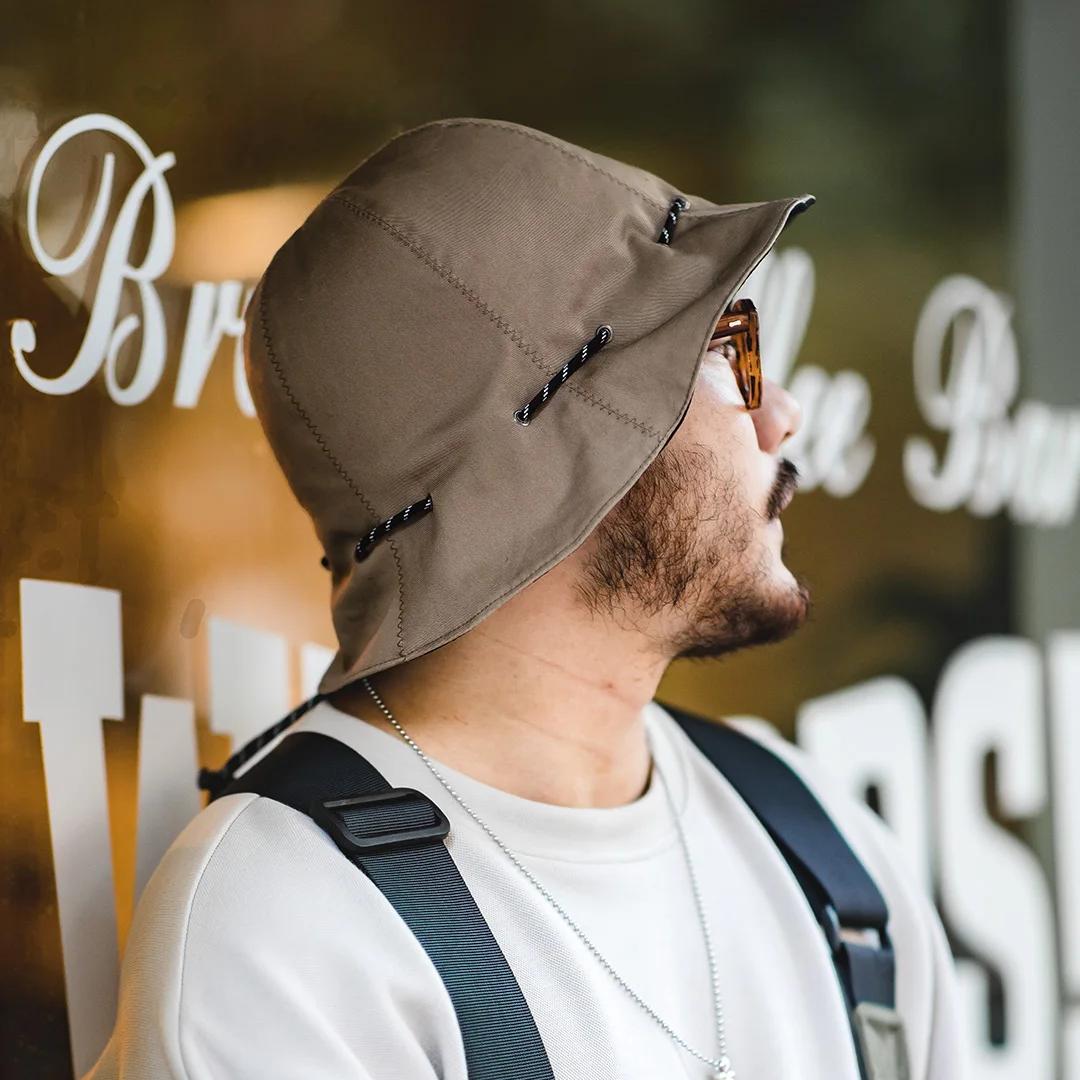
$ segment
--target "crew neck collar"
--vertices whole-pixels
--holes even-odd
[[[665,779],[670,785],[677,814],[683,815],[687,800],[687,770],[682,748],[672,734],[675,723],[654,700],[644,707],[643,716],[653,754],[653,768],[647,790],[632,802],[609,808],[575,808],[531,800],[480,781],[431,757],[432,764],[468,805],[512,851],[525,855],[561,861],[614,862],[642,858],[670,846],[678,837],[663,787]],[[488,844],[481,827],[466,813],[410,746],[397,736],[322,701],[299,720],[289,732],[312,731],[336,738],[368,758],[393,786],[412,786],[430,796],[449,816],[455,829]]]

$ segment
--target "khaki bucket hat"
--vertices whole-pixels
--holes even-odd
[[[324,694],[454,640],[576,548],[640,476],[672,436],[685,415],[714,324],[794,215],[814,202],[811,196],[720,206],[645,171],[515,123],[462,117],[432,122],[397,135],[373,153],[330,193],[276,254],[256,288],[247,314],[246,371],[259,418],[292,490],[311,517],[331,575],[331,608],[339,648],[317,687]]]

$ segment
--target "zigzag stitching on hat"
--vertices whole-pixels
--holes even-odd
[[[580,163],[633,194],[638,196],[654,208],[665,209],[668,204],[656,199],[604,169],[580,154],[573,151],[553,137],[545,137],[541,134],[522,130],[508,123],[490,120],[471,119],[454,121],[438,120],[425,123],[400,133],[389,141],[396,141],[417,136],[427,130],[438,127],[446,128],[471,126],[492,128],[539,142]],[[727,207],[686,208],[685,216],[709,215],[729,211]],[[752,206],[756,204],[740,204],[739,208]],[[374,157],[380,147],[369,156]]]
[[[543,144],[576,161],[642,199],[655,208],[666,210],[667,204],[654,198],[599,166],[585,157],[552,138],[546,138],[536,133],[498,122],[478,120],[462,120],[458,121],[434,121],[398,135],[400,139],[420,134],[423,130],[434,127],[448,128],[473,126],[499,130]]]
[[[285,394],[313,436],[318,446],[353,493],[373,517],[377,516],[375,509],[367,499],[334,453],[317,427],[294,393],[286,377],[274,350],[266,316],[265,300],[272,264],[266,271],[264,283],[259,299],[259,321],[265,349],[276,376]],[[403,573],[398,551],[392,537],[388,537],[387,541],[394,558],[398,583],[397,642],[399,657],[404,658],[405,653],[403,641]]]
[[[548,369],[540,358],[539,350],[530,344],[497,312],[453,273],[447,269],[415,242],[386,220],[374,212],[353,202],[343,195],[334,193],[327,199],[340,203],[355,214],[376,224],[410,250],[431,269],[461,293],[523,351],[540,371],[547,375]],[[658,439],[659,433],[637,418],[614,408],[602,399],[578,386],[571,384],[570,390],[589,404],[604,411],[648,436]]]

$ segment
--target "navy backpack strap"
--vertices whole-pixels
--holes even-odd
[[[880,890],[821,805],[801,779],[779,756],[729,725],[711,721],[658,701],[734,788],[763,825],[793,871],[828,942],[850,1018],[862,1077],[869,1079],[907,1075],[907,1058],[901,1019],[895,1011],[895,956],[887,931],[889,911]]]
[[[346,855],[384,894],[427,952],[448,990],[461,1031],[470,1080],[553,1080],[553,1073],[536,1024],[510,966],[443,842],[450,828],[447,818],[430,798],[411,788],[394,788],[361,754],[334,738],[313,732],[297,732],[288,736],[238,778],[232,778],[230,769],[200,777],[200,785],[212,789],[213,796],[249,791],[278,801],[312,817]]]

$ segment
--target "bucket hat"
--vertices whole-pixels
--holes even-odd
[[[793,216],[814,202],[810,196],[721,206],[640,169],[519,124],[471,117],[429,122],[392,137],[335,187],[277,252],[256,287],[246,314],[245,367],[258,417],[292,491],[311,518],[330,573],[331,614],[339,647],[317,688],[323,694],[451,642],[572,552],[643,473],[675,432],[686,413],[713,326]]]

